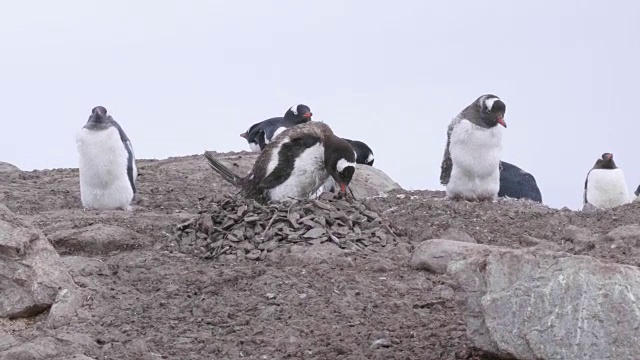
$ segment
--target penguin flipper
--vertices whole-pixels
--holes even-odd
[[[316,137],[309,134],[305,134],[281,144],[278,154],[278,162],[275,168],[259,183],[259,187],[266,189],[271,189],[285,182],[291,175],[297,158],[306,150],[317,144],[320,140]]]
[[[231,184],[239,188],[241,187],[241,182],[242,178],[234,173],[219,161],[212,156],[207,150],[204,155],[208,162],[211,168],[217,173],[224,179]]]
[[[263,130],[259,130],[261,131],[257,134],[257,140],[259,147],[261,151],[267,146],[266,139],[266,135],[264,131]]]
[[[451,141],[451,137],[455,124],[459,122],[454,119],[450,124],[447,129],[447,140],[443,158],[441,165],[441,169],[440,180],[441,185],[447,185],[450,179],[453,164],[450,151],[449,149]]]
[[[590,170],[587,175],[585,179],[584,187],[583,198],[583,205],[586,205],[588,202],[587,196],[587,192],[588,178],[591,171],[592,170]]]

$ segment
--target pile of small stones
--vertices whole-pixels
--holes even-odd
[[[368,249],[376,252],[376,248],[395,245],[398,239],[388,221],[381,218],[378,213],[368,210],[363,204],[351,201],[334,199],[331,194],[325,194],[317,200],[305,199],[270,203],[265,205],[229,194],[220,194],[211,198],[208,205],[202,207],[210,210],[200,212],[198,216],[176,226],[170,239],[169,248],[207,259],[213,259],[225,254],[253,260],[261,260],[278,247],[288,244],[317,244],[325,242],[331,242],[343,249],[358,250]]]

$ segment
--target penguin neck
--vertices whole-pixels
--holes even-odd
[[[100,119],[90,118],[85,125],[84,128],[91,130],[105,130],[112,126],[111,120],[110,122],[109,119],[105,117]]]
[[[282,123],[284,125],[293,126],[308,122],[310,119],[303,117],[301,117],[288,113],[284,116]]]
[[[613,159],[609,160],[601,160],[597,161],[593,168],[594,169],[598,169],[613,170],[618,168]]]
[[[484,121],[484,117],[476,103],[470,105],[466,108],[460,113],[460,117],[467,120],[473,124],[483,128],[489,129],[498,125],[496,121],[495,124],[490,124]],[[489,116],[491,114],[485,114]]]

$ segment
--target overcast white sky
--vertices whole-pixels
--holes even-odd
[[[24,170],[78,166],[74,137],[95,105],[106,106],[131,137],[137,157],[143,159],[195,154],[210,150],[224,151],[249,149],[239,134],[255,122],[284,113],[293,103],[309,104],[316,120],[327,122],[339,136],[366,141],[377,155],[375,164],[407,189],[441,189],[438,179],[447,126],[452,117],[482,93],[495,93],[507,104],[503,159],[534,173],[546,204],[556,207],[580,208],[585,175],[602,152],[613,152],[618,165],[625,171],[630,193],[640,182],[638,131],[640,124],[636,111],[640,78],[640,1],[430,1],[300,0],[206,1],[39,0],[2,2],[0,8],[0,109],[1,123],[0,161],[11,162]]]

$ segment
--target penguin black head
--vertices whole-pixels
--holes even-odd
[[[362,164],[370,166],[373,166],[374,160],[374,156],[373,152],[369,146],[362,141],[354,140],[343,138],[345,140],[351,145],[355,153],[356,159],[356,164]]]
[[[249,134],[253,131],[253,129],[257,127],[260,123],[255,123],[257,124],[253,124],[246,132],[240,134],[240,137],[247,139],[248,139]]]
[[[99,123],[104,123],[108,119],[107,114],[107,109],[103,106],[97,106],[92,109],[92,113],[89,119],[90,122]]]
[[[354,151],[347,141],[334,136],[332,139],[325,144],[325,166],[328,172],[337,183],[339,184],[341,193],[345,196],[347,187],[351,181],[355,171],[356,161]]]
[[[616,169],[617,167],[613,159],[613,154],[611,153],[603,153],[600,159],[597,160],[593,168],[596,169]]]
[[[299,104],[293,106],[287,110],[284,116],[284,121],[291,123],[294,125],[296,125],[310,121],[313,115],[309,107],[303,104]]]
[[[499,124],[506,128],[507,126],[504,120],[504,116],[506,111],[506,105],[500,98],[495,95],[491,94],[486,94],[478,98],[475,104],[479,109],[479,113],[481,121],[489,127],[493,127]]]

